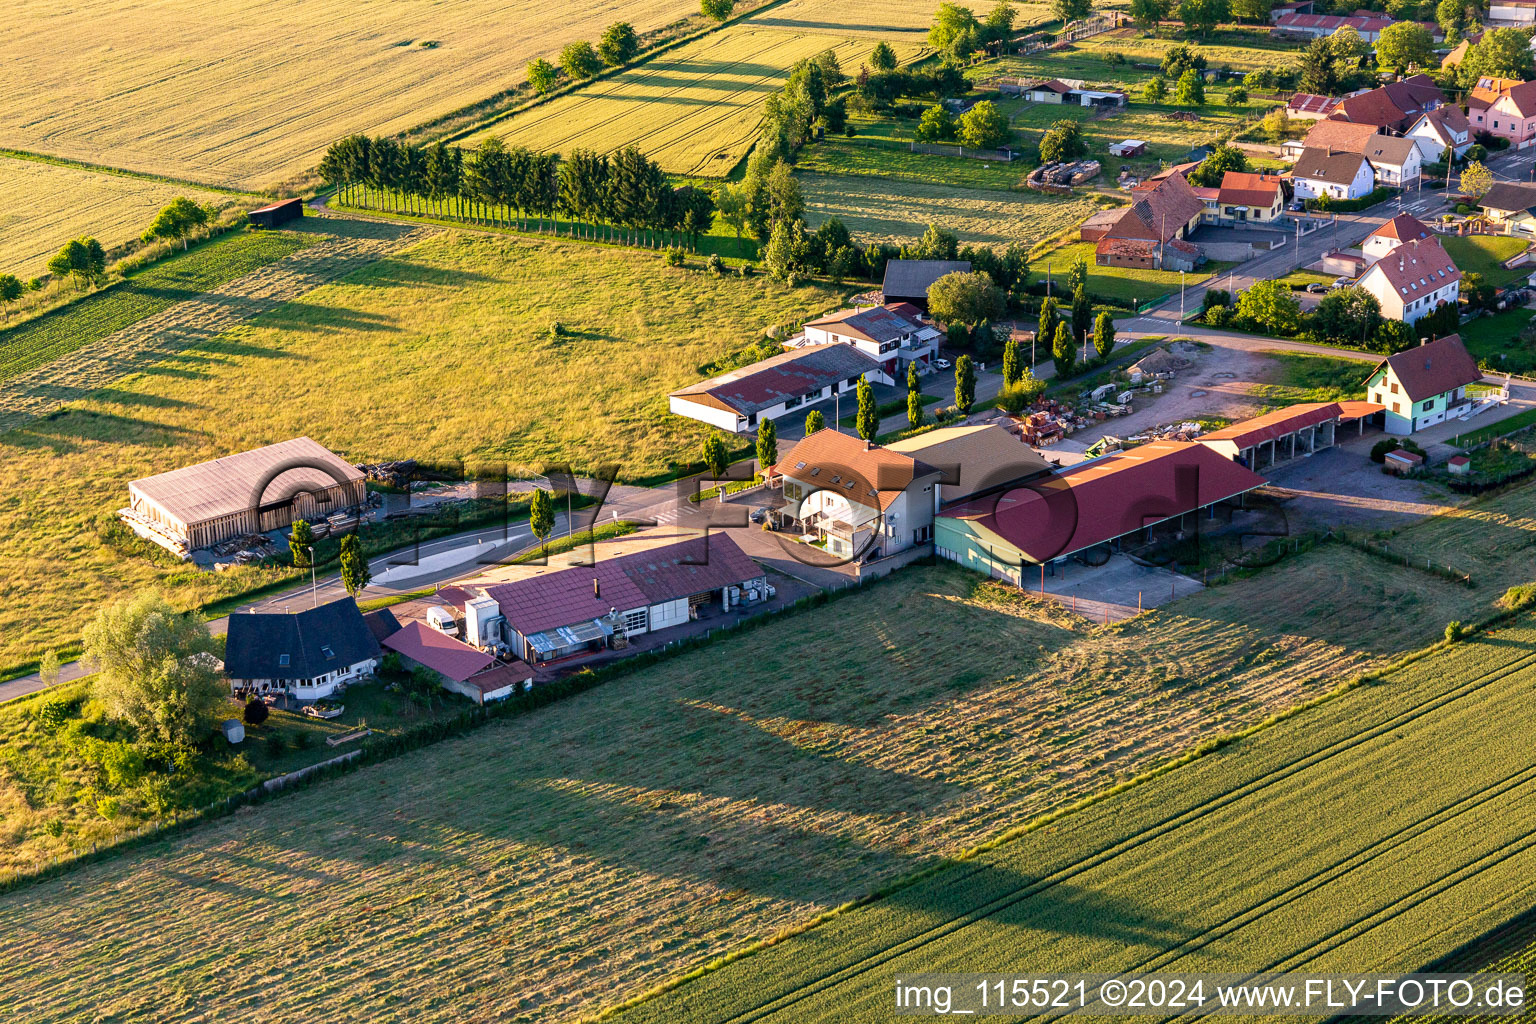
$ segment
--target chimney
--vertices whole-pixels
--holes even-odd
[[[600,583],[598,577],[593,577],[593,589],[594,599],[600,599]]]
[[[864,443],[865,447],[866,452],[867,451],[871,450],[873,446],[872,441],[866,439]]]

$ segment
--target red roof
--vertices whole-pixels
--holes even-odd
[[[1395,354],[1378,364],[1372,375],[1384,367],[1389,367],[1411,401],[1418,402],[1482,380],[1483,374],[1465,348],[1458,334],[1454,334]]]
[[[503,689],[521,684],[533,678],[533,670],[524,662],[514,658],[511,662],[497,664],[460,682],[476,688],[483,697]]]
[[[1340,409],[1340,416],[1341,422],[1351,422],[1384,411],[1385,407],[1381,404],[1360,400],[1345,400],[1337,403]]]
[[[1226,203],[1265,208],[1271,207],[1280,193],[1281,185],[1279,178],[1258,173],[1227,171],[1223,176],[1219,191],[1220,201]]]
[[[1327,115],[1336,107],[1339,101],[1334,97],[1303,93],[1294,93],[1288,102],[1288,108],[1296,113]]]
[[[1368,275],[1380,272],[1387,284],[1403,298],[1413,299],[1460,280],[1461,274],[1437,238],[1429,237],[1424,239],[1410,240],[1395,248],[1373,265]]]
[[[462,682],[495,664],[496,658],[436,630],[419,621],[413,621],[382,642],[384,646],[457,682]]]
[[[1255,418],[1228,426],[1201,436],[1200,441],[1224,440],[1234,442],[1240,450],[1283,437],[1299,430],[1337,418],[1341,412],[1337,402],[1322,403],[1304,403],[1272,411]]]
[[[1419,220],[1407,213],[1399,213],[1371,233],[1368,237],[1380,237],[1396,239],[1403,242],[1407,242],[1429,238],[1431,233]]]
[[[971,500],[946,510],[940,518],[964,520],[1004,541],[1032,561],[1041,562],[1100,544],[1263,485],[1265,479],[1201,443],[1159,441],[1074,465],[1032,486]]]
[[[1134,190],[1135,200],[1108,232],[1110,237],[1166,241],[1178,237],[1184,228],[1205,211],[1205,205],[1182,174],[1172,174],[1151,188]]]

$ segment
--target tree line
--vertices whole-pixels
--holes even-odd
[[[641,46],[639,37],[631,22],[616,22],[607,27],[595,45],[588,41],[571,42],[561,49],[555,65],[541,57],[527,63],[526,72],[527,82],[539,95],[547,94],[560,84],[561,79],[577,82],[594,77],[606,69],[621,67],[630,62],[639,54]],[[701,15],[719,24],[731,17],[735,0],[701,0]]]

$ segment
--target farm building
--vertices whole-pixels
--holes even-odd
[[[1055,563],[1088,549],[1116,550],[1128,539],[1150,538],[1155,527],[1181,529],[1189,517],[1204,510],[1214,517],[1216,505],[1241,501],[1244,494],[1266,483],[1262,477],[1205,445],[1190,442],[1158,441],[1061,469],[1037,483],[963,502],[942,512],[935,522],[935,547],[941,557],[1022,586],[1024,565]]]
[[[1383,410],[1381,406],[1368,402],[1346,401],[1292,405],[1203,435],[1197,441],[1259,473],[1272,466],[1322,450],[1338,443],[1340,429],[1353,425],[1362,434],[1366,420]]]
[[[1109,145],[1108,150],[1111,155],[1122,158],[1133,158],[1142,156],[1146,153],[1148,145],[1145,141],[1129,139]]]
[[[788,343],[797,345],[849,344],[878,361],[883,372],[893,378],[906,372],[908,365],[914,362],[928,363],[937,353],[945,334],[925,319],[917,307],[909,303],[895,303],[890,305],[845,310],[805,323],[802,336]]]
[[[1292,119],[1305,120],[1318,120],[1328,117],[1337,106],[1338,100],[1332,97],[1306,93],[1296,93],[1291,96],[1286,109],[1287,116]]]
[[[303,217],[303,200],[299,198],[292,198],[268,205],[249,212],[248,219],[253,226],[266,229],[275,228]]]
[[[1465,387],[1482,380],[1483,374],[1456,334],[1391,355],[1379,364],[1367,380],[1368,399],[1385,407],[1387,433],[1406,435],[1461,414],[1469,404]]]
[[[302,701],[327,698],[351,683],[373,676],[380,654],[380,646],[351,596],[294,614],[253,612],[229,615],[226,640],[225,669],[233,691],[257,694],[283,693]]]
[[[322,517],[365,502],[364,476],[355,467],[308,437],[302,437],[133,481],[129,486],[130,506],[118,512],[125,522],[141,535],[181,555],[234,538],[287,527],[296,519]]]
[[[939,507],[998,488],[1034,478],[1051,471],[1052,465],[1019,437],[997,423],[937,428],[909,438],[895,441],[886,446],[889,450],[912,458],[938,471],[941,475],[937,487]]]
[[[880,368],[882,364],[853,345],[838,343],[797,348],[669,393],[670,412],[702,421],[734,433],[754,432],[762,419],[774,420],[791,413],[795,413],[855,389],[861,376],[873,383],[891,384],[893,379]]]
[[[417,621],[410,623],[381,642],[384,647],[397,653],[407,665],[423,667],[437,673],[442,679],[444,688],[462,695],[479,704],[505,699],[514,693],[532,687],[533,671],[526,663],[515,659],[505,663],[493,656]]]
[[[970,261],[948,260],[889,260],[886,265],[882,288],[882,302],[888,305],[894,303],[910,303],[925,313],[928,308],[928,289],[938,279],[950,273],[969,273],[972,269]]]
[[[561,569],[484,588],[480,600],[499,617],[497,642],[507,643],[516,655],[531,665],[627,645],[630,637],[688,624],[712,603],[727,609],[766,593],[767,574],[746,556],[726,532],[714,531],[709,534],[598,561],[592,565]]]
[[[1123,211],[1096,248],[1097,265],[1178,270],[1193,270],[1204,258],[1198,246],[1185,240],[1206,216],[1206,205],[1183,175],[1174,173],[1153,184],[1133,190],[1134,203]]]
[[[1112,208],[1095,212],[1084,221],[1079,230],[1080,241],[1097,242],[1105,237],[1119,219],[1123,212],[1121,208]]]

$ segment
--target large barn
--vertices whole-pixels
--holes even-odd
[[[130,505],[119,513],[126,523],[141,535],[183,556],[195,549],[208,547],[232,538],[285,528],[298,518],[322,517],[362,503],[366,497],[363,473],[309,437],[301,437],[134,481],[129,485]]]

